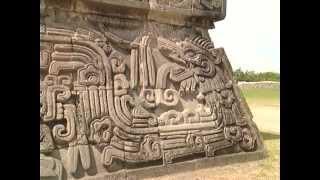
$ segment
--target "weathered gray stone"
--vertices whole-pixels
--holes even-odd
[[[140,179],[150,175],[154,176],[186,170],[191,170],[211,165],[239,161],[244,158],[261,158],[264,153],[263,143],[246,102],[232,76],[232,70],[223,48],[215,48],[208,34],[208,29],[213,28],[214,22],[221,20],[225,17],[226,4],[224,0],[74,0],[68,1],[42,0],[40,4],[40,88],[40,151],[41,177],[44,179],[53,178],[61,180],[72,179]]]

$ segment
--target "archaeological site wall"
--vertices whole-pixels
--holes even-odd
[[[40,165],[41,179],[56,179],[60,180],[75,179],[87,180],[92,179],[142,179],[148,176],[155,176],[180,169],[189,170],[209,164],[238,161],[263,157],[264,151],[263,143],[248,107],[232,75],[232,69],[226,54],[223,48],[216,48],[208,33],[208,29],[214,28],[214,23],[224,19],[226,14],[226,0],[66,0],[40,0],[41,17],[40,22]]]

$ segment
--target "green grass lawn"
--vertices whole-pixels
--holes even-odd
[[[242,89],[242,92],[246,100],[249,104],[268,105],[278,105],[280,102],[280,89],[278,88],[271,89],[267,88],[245,88],[247,89]]]

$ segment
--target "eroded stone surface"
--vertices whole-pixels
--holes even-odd
[[[41,16],[40,25],[40,145],[41,178],[70,179],[85,179],[103,174],[111,176],[126,169],[138,169],[160,165],[166,165],[190,159],[218,156],[225,154],[263,150],[261,139],[245,101],[241,96],[238,88],[232,77],[232,70],[223,48],[216,48],[208,36],[208,29],[213,27],[213,23],[223,19],[225,15],[225,0],[176,0],[172,1],[166,0],[89,0],[67,1],[45,0],[40,3]]]

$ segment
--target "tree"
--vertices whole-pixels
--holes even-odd
[[[279,73],[271,72],[263,72],[257,73],[254,71],[246,71],[244,72],[239,68],[234,71],[234,76],[235,80],[240,81],[254,82],[261,81],[275,81],[279,82],[280,80],[280,75]]]

